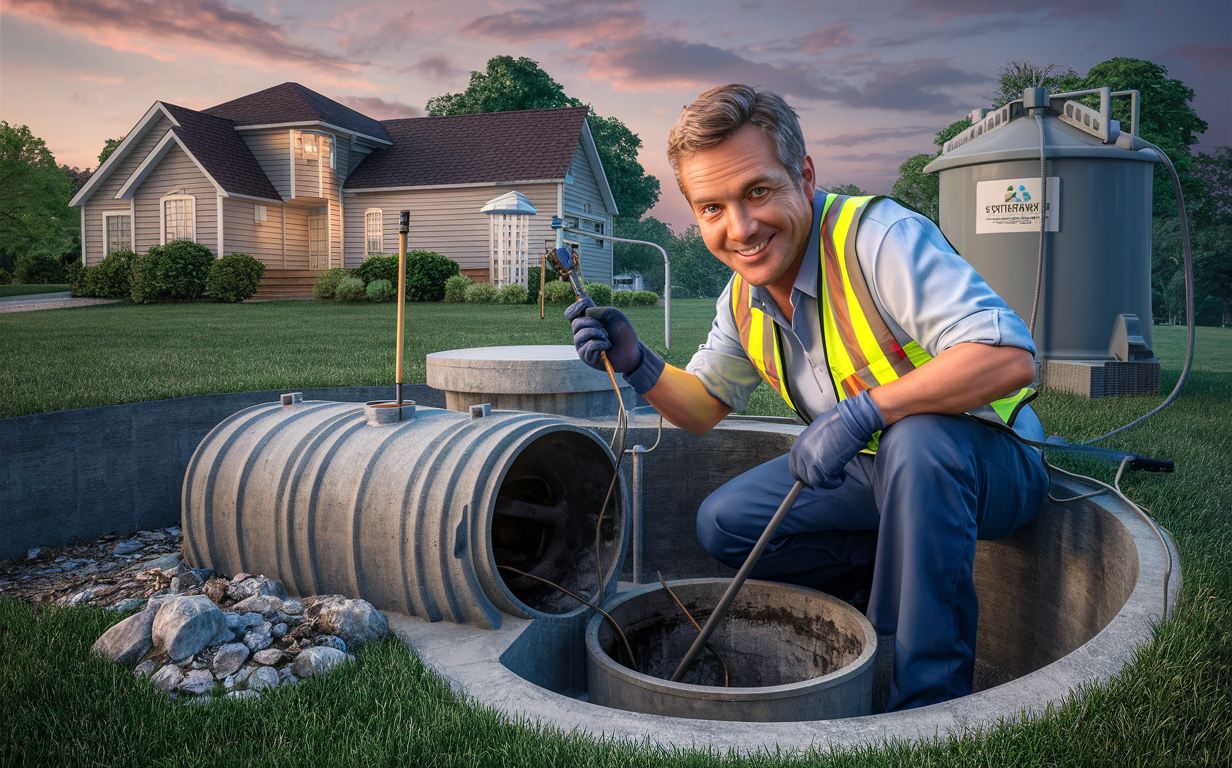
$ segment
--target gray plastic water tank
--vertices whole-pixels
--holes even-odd
[[[1155,361],[1151,352],[1151,241],[1153,153],[1125,150],[1064,122],[1057,111],[1074,102],[1053,101],[1044,118],[1048,178],[1058,178],[1049,185],[1048,207],[1056,212],[1056,229],[1045,234],[1044,274],[1034,336],[1040,361]],[[1018,108],[1003,108],[1004,124],[995,113],[951,144],[958,144],[923,169],[940,175],[940,227],[950,242],[1026,322],[1030,319],[1036,282],[1039,247],[1039,220],[1014,222],[1013,211],[989,211],[991,193],[1003,204],[1021,201],[1020,185],[1038,190],[1040,175],[1039,129],[1035,119]],[[1116,353],[1118,331],[1126,314],[1138,317],[1142,342],[1129,356]]]

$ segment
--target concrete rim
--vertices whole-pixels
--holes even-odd
[[[823,593],[796,585],[784,585],[803,591],[822,596],[839,607],[864,632],[864,646],[860,655],[847,665],[823,676],[775,686],[727,688],[681,683],[673,683],[629,669],[613,660],[602,648],[598,640],[599,627],[606,619],[597,613],[589,619],[586,627],[585,644],[589,659],[602,658],[611,671],[632,685],[681,698],[704,700],[721,698],[732,701],[746,701],[788,699],[810,692],[835,686],[858,674],[873,663],[877,646],[877,634],[865,616],[846,603]],[[652,583],[619,594],[605,603],[602,608],[610,612],[623,603],[663,588],[660,584]],[[668,582],[672,587],[697,584],[716,583],[728,584],[730,580],[723,578],[676,579]],[[776,584],[760,580],[749,579],[747,584]]]

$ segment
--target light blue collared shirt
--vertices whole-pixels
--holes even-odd
[[[957,343],[970,342],[1017,347],[1036,353],[1026,325],[987,284],[968,262],[955,253],[934,223],[891,200],[883,199],[870,204],[857,227],[856,254],[877,310],[900,345],[914,340],[933,357]],[[751,287],[752,302],[778,324],[787,374],[796,406],[812,419],[838,404],[825,355],[817,298],[820,226],[825,195],[817,192],[813,204],[813,223],[807,248],[791,293],[793,317],[790,324],[765,288]],[[741,346],[731,307],[730,281],[717,303],[717,313],[706,343],[700,346],[685,370],[697,376],[711,394],[737,411],[747,408],[749,397],[762,380]],[[1043,429],[1029,405],[1021,409],[1014,430],[1027,439],[1043,441]]]

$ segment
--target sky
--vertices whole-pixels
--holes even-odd
[[[821,184],[856,184],[868,192],[889,193],[902,159],[933,150],[933,133],[992,100],[998,71],[1010,60],[1067,65],[1083,75],[1095,64],[1117,56],[1154,60],[1196,92],[1192,105],[1209,126],[1197,149],[1232,145],[1232,11],[1228,0],[1040,0],[1012,3],[983,0],[744,1],[632,0],[442,0],[339,2],[267,0],[0,0],[0,120],[31,127],[64,165],[94,167],[105,140],[125,135],[156,100],[200,110],[286,81],[295,81],[377,119],[422,116],[428,98],[465,89],[471,70],[482,70],[493,55],[527,56],[599,114],[622,119],[644,141],[639,161],[662,182],[661,202],[650,212],[680,231],[693,220],[665,158],[666,139],[683,106],[715,84],[741,82],[778,91],[796,108]]]

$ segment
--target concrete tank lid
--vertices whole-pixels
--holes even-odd
[[[557,394],[611,390],[611,383],[606,373],[592,369],[579,359],[573,345],[526,345],[520,346],[485,347],[454,350],[431,353],[426,356],[428,385],[437,389],[453,392],[507,394]],[[617,382],[622,389],[630,386],[618,375]]]
[[[1020,160],[1039,160],[1039,130],[1034,117],[1027,116],[1018,118],[935,159],[923,169],[926,174],[973,165]],[[1122,149],[1112,144],[1102,144],[1100,140],[1066,124],[1055,116],[1046,116],[1044,120],[1047,159],[1074,158],[1098,158],[1145,162],[1159,162],[1153,151],[1139,152]]]

